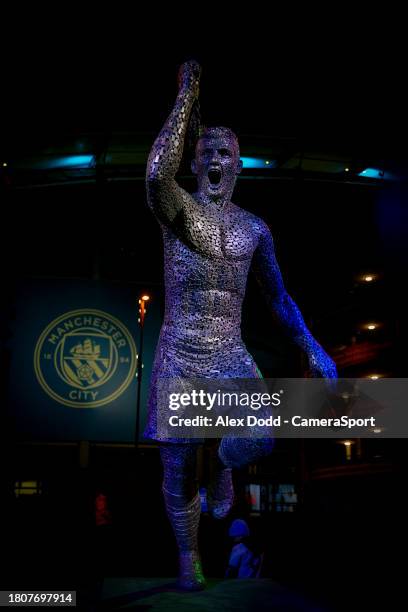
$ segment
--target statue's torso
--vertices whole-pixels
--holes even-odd
[[[180,332],[184,329],[194,328],[199,333],[224,333],[238,332],[240,328],[242,302],[244,297],[248,273],[253,253],[257,245],[260,231],[258,220],[255,216],[231,204],[225,212],[210,208],[197,208],[185,221],[182,233],[176,234],[170,229],[163,227],[165,266],[166,306],[165,324],[176,325]]]

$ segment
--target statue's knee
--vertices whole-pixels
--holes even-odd
[[[274,445],[274,438],[256,439],[234,438],[223,438],[220,443],[218,453],[221,460],[226,467],[239,468],[256,461],[268,455],[272,452]]]

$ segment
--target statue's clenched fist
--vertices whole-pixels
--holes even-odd
[[[201,67],[199,63],[194,60],[190,60],[182,64],[179,69],[178,74],[178,84],[180,90],[189,91],[193,93],[197,98],[199,94],[199,84],[201,73]]]

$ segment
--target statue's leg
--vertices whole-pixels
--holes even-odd
[[[196,444],[173,444],[169,443],[161,445],[160,450],[163,467],[163,492],[167,513],[175,535],[179,551],[179,562],[180,566],[179,583],[181,588],[189,590],[198,590],[204,588],[205,583],[199,555],[197,538],[201,507],[196,474],[197,448]]]
[[[218,455],[220,460],[224,467],[229,468],[239,468],[256,461],[270,454],[273,448],[274,444],[273,438],[238,438],[224,437],[221,441],[218,450]]]
[[[208,509],[212,516],[217,519],[222,519],[226,517],[232,508],[234,501],[234,494],[232,474],[232,469],[224,465],[221,461],[217,451],[212,464],[211,480],[207,492],[207,501]]]
[[[221,463],[224,468],[240,468],[255,462],[264,457],[270,454],[273,449],[274,441],[273,437],[265,438],[238,438],[224,437],[221,441],[218,450],[218,457]],[[252,366],[254,369],[250,374],[256,378],[263,378],[262,374],[254,360]]]
[[[273,439],[265,439],[223,438],[220,443],[218,450],[217,460],[213,477],[208,489],[207,499],[209,510],[214,518],[222,519],[226,517],[232,508],[234,501],[234,494],[232,474],[232,468],[239,468],[251,463],[255,462],[261,458],[270,454],[273,448]]]

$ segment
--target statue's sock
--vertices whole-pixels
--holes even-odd
[[[197,493],[191,501],[185,503],[184,496],[173,493],[163,486],[163,492],[166,506],[167,514],[173,529],[179,549],[179,563],[180,567],[179,582],[180,587],[187,590],[198,590],[204,588],[205,582],[198,550],[197,537],[201,508],[201,504],[200,495]]]

